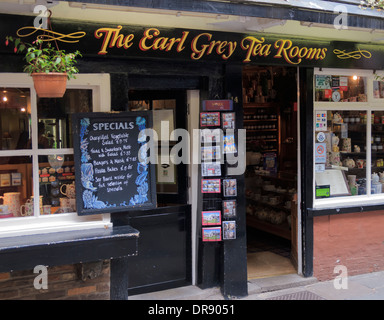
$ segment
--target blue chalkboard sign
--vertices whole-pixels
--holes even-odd
[[[73,138],[76,179],[76,205],[78,215],[83,215],[156,208],[156,185],[154,164],[149,163],[150,141],[142,130],[152,127],[152,114],[147,112],[102,113],[81,113],[72,115]]]

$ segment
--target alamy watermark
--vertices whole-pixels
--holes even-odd
[[[347,267],[343,265],[338,265],[334,267],[334,273],[338,274],[337,275],[334,280],[333,282],[334,288],[338,290],[343,289],[348,289],[348,274]]]
[[[145,141],[138,151],[138,161],[144,164],[168,164],[172,163],[176,165],[181,164],[199,164],[202,162],[214,162],[228,165],[228,175],[241,175],[245,172],[246,166],[246,129],[241,129],[237,130],[231,129],[222,130],[222,129],[192,129],[193,140],[186,129],[176,129],[169,133],[169,121],[161,121],[160,132],[161,139],[159,139],[159,133],[152,129],[145,129],[139,132],[138,141]],[[212,152],[209,159],[204,159],[204,154],[202,150],[208,150],[212,147]],[[178,141],[170,149],[170,141]],[[161,152],[159,157],[157,151],[160,145]],[[219,149],[214,149],[214,146],[219,146]]]
[[[42,265],[36,265],[33,271],[35,274],[38,273],[38,277],[37,275],[34,279],[33,285],[36,290],[40,290],[42,289],[47,290],[48,288],[48,270],[46,266]]]

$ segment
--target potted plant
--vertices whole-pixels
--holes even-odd
[[[19,38],[15,38],[8,36],[6,39],[6,46],[9,42],[13,42],[15,46],[14,51],[16,53],[26,52],[24,57],[26,64],[23,71],[29,73],[33,79],[36,92],[39,97],[61,97],[65,94],[67,79],[75,78],[75,74],[79,72],[79,71],[75,65],[77,62],[76,57],[81,55],[79,51],[75,51],[74,53],[67,53],[63,50],[59,50],[57,46],[55,48],[49,41],[45,47],[43,47],[43,40],[39,39],[35,40],[32,44],[23,43]]]

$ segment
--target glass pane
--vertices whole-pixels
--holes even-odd
[[[366,77],[352,76],[326,75],[315,75],[315,101],[349,102],[367,102],[366,87]]]
[[[46,162],[39,161],[39,179],[40,195],[42,199],[42,203],[41,214],[53,214],[73,212],[76,212],[75,192],[74,182],[75,180],[75,170],[73,158],[73,155],[49,155]]]
[[[315,152],[316,198],[330,197],[366,194],[366,124],[367,115],[366,111],[319,111],[318,109],[315,113],[316,117],[315,130]]]
[[[39,131],[39,148],[72,148],[73,146],[72,142],[71,113],[92,112],[92,90],[88,89],[67,89],[63,98],[39,98],[37,104],[38,109]]]
[[[2,157],[0,160],[0,198],[1,202],[0,207],[0,218],[10,218],[15,217],[30,216],[34,214],[33,207],[33,193],[32,164],[28,163],[31,159],[28,157]]]
[[[2,88],[0,92],[0,133],[1,137],[0,142],[0,149],[5,150],[26,149],[31,147],[30,136],[31,138],[31,121],[30,123],[31,115],[30,93],[29,89],[21,88]]]
[[[383,150],[384,138],[384,111],[373,111],[372,114],[372,136],[371,140],[372,162],[372,174],[371,193],[374,194],[381,193],[384,191],[382,187],[382,183],[384,183],[384,154]]]
[[[373,81],[373,97],[376,99],[380,99],[384,98],[384,82],[382,81]]]

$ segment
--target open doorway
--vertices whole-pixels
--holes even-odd
[[[243,68],[243,95],[244,127],[247,131],[247,147],[246,160],[247,168],[245,172],[247,229],[247,257],[248,279],[262,278],[286,274],[297,273],[298,256],[297,243],[297,213],[298,163],[297,85],[297,69],[288,67],[256,66],[248,66]]]

